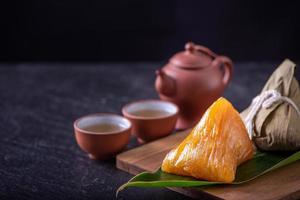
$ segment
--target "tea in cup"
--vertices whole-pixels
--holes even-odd
[[[113,114],[103,113],[93,114],[82,117],[78,119],[74,122],[74,127],[76,140],[78,144],[83,151],[87,152],[90,158],[95,159],[105,159],[111,157],[119,152],[128,144],[130,137],[131,126],[131,122],[125,118],[121,116]]]
[[[170,102],[159,100],[142,100],[127,104],[123,107],[122,112],[125,117],[131,121],[132,125],[132,133],[137,137],[139,142],[143,143],[144,142],[148,142],[171,134],[174,129],[176,123],[178,112],[178,107],[174,104]]]

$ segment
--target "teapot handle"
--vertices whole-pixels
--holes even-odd
[[[213,60],[212,65],[216,67],[221,67],[223,66],[224,73],[223,77],[222,82],[224,86],[228,85],[229,82],[231,78],[233,70],[233,65],[232,60],[225,56],[220,55],[222,56],[218,56]]]
[[[224,86],[228,85],[229,82],[232,75],[233,68],[233,64],[231,60],[228,57],[220,55],[220,56],[216,54],[206,47],[199,45],[197,45],[192,42],[188,42],[185,46],[185,50],[190,53],[192,53],[195,51],[203,53],[209,56],[213,59],[212,65],[216,67],[223,67],[224,74],[223,77],[222,82]]]

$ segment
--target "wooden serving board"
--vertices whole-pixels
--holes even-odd
[[[213,199],[241,199],[245,200],[264,199],[300,199],[300,163],[298,160],[297,162],[270,172],[254,180],[244,184],[238,185],[225,185],[211,187],[201,190],[203,191],[190,188],[168,188],[194,198],[209,197]],[[173,134],[169,136],[122,153],[117,156],[116,166],[120,169],[135,175],[141,172],[146,171],[155,172],[161,165],[162,161],[167,153],[174,147],[180,143],[188,134],[191,131],[185,131]]]

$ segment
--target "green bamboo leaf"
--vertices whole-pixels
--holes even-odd
[[[233,183],[229,184],[241,184],[247,182],[275,169],[279,168],[294,162],[300,159],[300,151],[296,152],[265,152],[257,151],[254,158],[244,163],[237,168],[236,177]],[[159,169],[154,173],[144,172],[137,175],[120,187],[117,191],[117,193],[127,187],[200,187],[206,187],[219,184],[224,184],[226,183],[205,181],[196,179],[190,177],[182,176],[166,173]]]

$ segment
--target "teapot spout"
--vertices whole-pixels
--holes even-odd
[[[157,92],[160,94],[167,96],[171,96],[175,95],[176,92],[175,81],[172,77],[169,76],[161,69],[155,71],[157,77],[155,83],[155,87]]]

